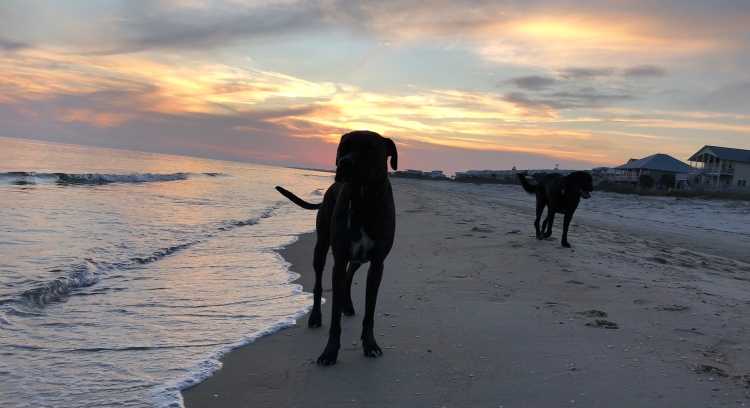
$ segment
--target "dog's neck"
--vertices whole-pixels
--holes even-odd
[[[352,228],[353,223],[353,219],[361,219],[362,215],[368,213],[371,209],[387,196],[389,182],[386,176],[376,182],[367,184],[355,184],[353,183],[345,185],[348,189],[347,218],[347,228]]]
[[[374,182],[367,184],[349,184],[350,188],[350,200],[353,199],[356,201],[364,200],[369,202],[378,201],[386,196],[388,189],[388,178],[386,176]]]

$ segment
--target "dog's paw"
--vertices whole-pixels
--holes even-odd
[[[539,240],[543,240],[544,238],[543,234],[541,232],[536,234],[536,238]]]
[[[364,355],[368,357],[379,357],[383,355],[382,351],[374,339],[375,338],[365,339],[363,338],[362,342]]]
[[[353,316],[355,315],[355,311],[353,306],[351,302],[350,302],[343,306],[343,314],[347,316]]]
[[[561,245],[566,248],[571,248],[571,246],[567,241],[563,241]]]
[[[319,366],[323,366],[332,365],[336,363],[338,354],[339,346],[337,345],[328,344],[325,349],[323,353],[318,357],[317,363]]]
[[[322,313],[318,312],[319,313],[311,313],[308,322],[308,327],[311,328],[317,328],[322,326]]]
[[[543,235],[543,238],[549,238],[552,234],[552,233],[550,230],[549,232],[545,232]]]

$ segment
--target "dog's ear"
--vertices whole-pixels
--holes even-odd
[[[387,148],[387,155],[391,157],[390,164],[393,170],[397,170],[398,162],[398,155],[396,146],[394,142],[389,138],[384,138]]]

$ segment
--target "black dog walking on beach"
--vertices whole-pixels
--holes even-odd
[[[517,175],[525,191],[531,194],[536,193],[536,217],[534,223],[537,239],[550,238],[555,214],[559,213],[564,215],[562,239],[562,246],[568,248],[570,247],[567,237],[568,230],[572,217],[578,206],[581,198],[588,199],[592,196],[590,192],[594,190],[592,176],[583,171],[578,171],[565,176],[555,173],[544,176],[538,183],[534,185],[529,183],[524,172]],[[539,223],[545,207],[549,210],[540,230]]]
[[[341,314],[355,315],[351,297],[351,286],[354,274],[362,264],[370,262],[367,278],[365,308],[361,338],[365,356],[376,357],[382,355],[382,351],[377,344],[373,332],[375,307],[384,267],[384,261],[391,249],[395,233],[395,209],[392,190],[388,175],[387,159],[390,155],[391,168],[397,170],[397,152],[395,144],[392,140],[370,131],[355,131],[342,136],[337,150],[335,183],[328,188],[321,204],[308,203],[281,187],[275,187],[279,192],[296,204],[306,209],[319,209],[316,221],[317,240],[314,251],[313,266],[315,272],[314,303],[308,323],[308,327],[320,327],[322,323],[321,303],[322,289],[322,276],[329,247],[331,247],[334,259],[332,286],[332,316],[327,347],[317,361],[319,365],[335,365],[340,347]]]

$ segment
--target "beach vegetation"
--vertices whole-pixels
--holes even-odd
[[[650,175],[646,174],[642,174],[639,178],[638,185],[640,188],[645,189],[650,189],[652,188],[654,184],[654,180]]]
[[[602,182],[596,186],[596,190],[622,194],[631,194],[643,196],[662,196],[682,198],[695,198],[716,199],[733,200],[750,201],[750,193],[724,192],[718,192],[706,190],[680,190],[668,189],[664,190],[642,189],[637,189],[630,186],[618,186],[611,183],[606,183]]]
[[[675,186],[676,182],[676,177],[674,173],[665,173],[660,177],[659,182],[662,188],[671,188]]]

